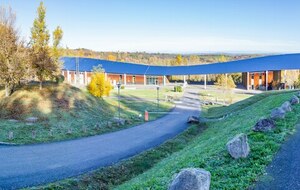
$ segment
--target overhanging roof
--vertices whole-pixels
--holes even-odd
[[[209,74],[222,74],[227,73],[250,72],[272,70],[294,70],[300,69],[300,53],[296,54],[273,55],[248,59],[219,63],[185,66],[154,66],[139,64],[128,63],[111,61],[96,59],[86,58],[78,58],[79,64],[79,71],[82,72],[86,71],[91,72],[94,66],[101,65],[107,73],[123,74],[144,75],[186,75]],[[63,57],[62,60],[64,62],[63,69],[65,70],[76,71],[76,57]]]

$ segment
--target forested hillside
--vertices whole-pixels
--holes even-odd
[[[157,53],[135,52],[99,52],[91,50],[85,49],[71,49],[65,48],[63,55],[66,56],[74,56],[94,58],[114,61],[127,62],[146,64],[157,65],[185,65],[202,64],[218,62],[222,62],[234,60],[238,60],[260,56],[262,55],[254,54],[243,55],[241,54],[224,54],[226,55],[220,54],[181,54],[183,55],[177,54]]]

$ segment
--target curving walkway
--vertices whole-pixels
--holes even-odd
[[[258,190],[300,190],[300,153],[299,149],[300,145],[300,124],[296,125],[297,132],[291,136],[289,138],[281,147],[278,153],[276,154],[271,163],[266,169],[266,173],[256,185],[253,189]]]
[[[101,167],[111,165],[123,159],[128,158],[141,152],[154,147],[175,136],[187,128],[189,124],[186,124],[187,116],[192,115],[199,115],[200,107],[198,89],[194,87],[187,87],[181,101],[176,103],[175,109],[173,109],[172,114],[167,115],[155,121],[146,123],[138,126],[107,134],[67,141],[44,144],[19,146],[0,146],[0,189],[14,189],[31,186],[35,186],[78,175],[95,169]]]

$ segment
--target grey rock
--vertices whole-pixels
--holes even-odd
[[[281,119],[285,118],[285,116],[286,112],[281,108],[283,107],[281,107],[273,109],[270,115],[271,119]]]
[[[299,104],[299,98],[297,96],[293,95],[293,96],[290,100],[291,105],[294,105]]]
[[[38,118],[36,117],[29,117],[24,120],[28,123],[34,123],[38,121]]]
[[[118,124],[119,125],[125,125],[126,120],[121,118],[120,119],[118,118],[113,118],[113,122]]]
[[[195,116],[189,116],[187,120],[187,123],[199,123],[200,121],[199,117]]]
[[[8,139],[11,140],[14,138],[14,134],[11,130],[8,134]]]
[[[10,119],[7,121],[15,123],[19,122],[19,120],[14,119]]]
[[[211,173],[203,169],[197,168],[186,168],[188,169],[184,169],[179,173],[175,176],[168,189],[171,190],[209,190],[210,187]]]
[[[112,125],[113,123],[109,121],[107,121],[107,127],[112,127]]]
[[[72,134],[72,129],[70,127],[67,131],[67,134]]]
[[[37,132],[34,130],[32,132],[32,138],[35,139],[36,137]]]
[[[253,131],[260,132],[264,132],[269,131],[276,127],[274,120],[270,119],[260,119],[253,128]]]
[[[245,158],[249,155],[250,151],[250,148],[248,142],[247,135],[243,134],[239,134],[229,141],[226,145],[228,151],[231,156],[236,159],[241,158]]]
[[[291,104],[289,101],[287,101],[283,103],[281,107],[281,108],[286,112],[292,111]]]

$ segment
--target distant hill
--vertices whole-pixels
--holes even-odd
[[[136,63],[140,63],[154,65],[185,65],[204,64],[211,63],[228,61],[244,59],[262,56],[262,54],[184,54],[180,55],[178,54],[158,53],[136,52],[100,52],[82,48],[78,49],[69,49],[67,48],[63,50],[63,56],[74,56],[94,58],[115,61]]]

